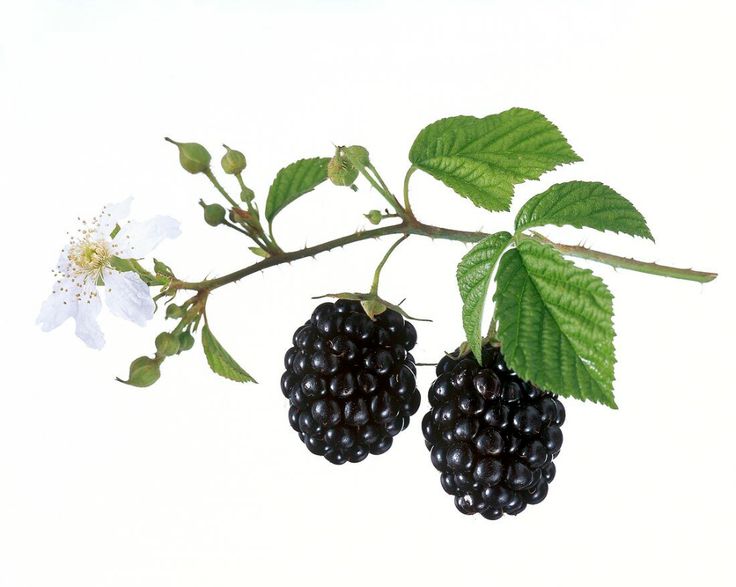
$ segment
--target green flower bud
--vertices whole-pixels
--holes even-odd
[[[162,332],[155,338],[155,344],[158,354],[165,356],[173,356],[179,351],[180,343],[178,337],[168,332]]]
[[[183,317],[185,313],[184,308],[175,304],[171,304],[166,307],[166,318],[175,319],[179,319]]]
[[[246,186],[245,185],[241,191],[240,197],[241,201],[246,202],[252,202],[255,197],[254,191]]]
[[[383,217],[379,210],[372,210],[368,213],[363,215],[369,220],[369,222],[374,225],[378,225],[381,221]]]
[[[225,208],[219,204],[211,204],[203,206],[205,222],[211,226],[217,226],[223,223],[227,214],[227,212]]]
[[[192,334],[188,332],[182,332],[179,336],[179,352],[190,350],[195,344],[195,340]]]
[[[167,137],[166,136],[165,140],[174,144],[179,148],[179,158],[181,166],[190,173],[194,174],[204,172],[210,168],[211,156],[205,147],[197,143],[179,143]]]
[[[338,154],[336,154],[328,163],[327,170],[327,174],[332,183],[339,186],[351,186],[355,181],[359,174],[358,170],[344,157]]]
[[[227,145],[223,145],[227,151],[221,160],[221,165],[225,173],[230,174],[235,174],[242,173],[246,167],[246,159],[243,153],[239,151],[230,149]]]
[[[125,381],[118,379],[118,381],[137,387],[148,387],[157,381],[160,377],[159,361],[158,360],[143,356],[136,359],[131,363],[129,373],[129,379]]]
[[[369,154],[366,148],[358,145],[346,147],[342,151],[347,158],[355,167],[360,168],[370,165]]]

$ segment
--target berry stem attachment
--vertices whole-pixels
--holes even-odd
[[[381,272],[389,257],[400,244],[410,236],[409,234],[404,234],[401,238],[396,241],[387,251],[375,270],[370,292],[373,295],[377,295],[380,277]]]

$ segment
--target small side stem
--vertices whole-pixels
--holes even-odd
[[[378,176],[378,174],[372,166],[360,169],[360,172],[369,182],[388,202],[396,211],[399,216],[404,217],[404,210],[399,202],[390,191],[373,178],[367,170],[370,169]]]
[[[396,241],[387,251],[382,259],[376,268],[373,279],[370,291],[371,294],[376,295],[377,293],[380,277],[381,272],[387,261],[390,256],[399,245],[411,235],[405,233],[401,238]]]
[[[408,216],[413,219],[415,218],[410,202],[409,195],[409,185],[410,179],[412,175],[417,169],[413,164],[407,171],[404,180],[403,187],[403,191],[404,207],[406,211]]]
[[[211,169],[208,169],[202,173],[204,173],[214,186],[233,207],[238,207],[238,204],[236,203],[222,186],[212,172]]]

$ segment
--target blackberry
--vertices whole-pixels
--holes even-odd
[[[422,426],[427,448],[431,451],[431,461],[441,474],[440,481],[444,490],[455,498],[455,505],[464,514],[479,514],[494,521],[504,514],[517,515],[528,506],[544,500],[556,470],[553,460],[559,453],[562,443],[561,427],[565,418],[564,406],[555,395],[543,391],[522,379],[507,367],[500,350],[487,344],[482,350],[482,365],[471,355],[456,359],[446,356],[437,364],[436,377],[429,390],[430,411],[423,417]]]
[[[322,303],[315,309],[310,319],[294,333],[292,347],[285,354],[285,371],[281,380],[282,393],[290,400],[289,422],[310,451],[337,465],[347,462],[360,462],[370,454],[382,454],[392,446],[393,437],[406,428],[420,405],[420,394],[416,386],[416,368],[410,351],[416,343],[416,329],[396,311],[388,309],[371,320],[357,301],[340,299],[335,302]]]

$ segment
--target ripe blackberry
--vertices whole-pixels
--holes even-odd
[[[293,334],[293,346],[285,354],[285,371],[281,380],[281,390],[290,401],[289,422],[309,450],[335,464],[363,461],[369,453],[377,455],[386,452],[392,445],[393,437],[408,426],[410,418],[418,409],[421,397],[416,385],[416,368],[410,351],[416,343],[416,329],[397,312],[389,309],[380,314],[372,321],[363,310],[360,302],[341,299],[334,302],[322,303],[315,309],[310,319]]]
[[[433,465],[440,471],[442,489],[455,497],[455,505],[463,514],[479,514],[488,519],[498,519],[504,514],[517,515],[529,505],[540,503],[545,497],[556,470],[553,460],[559,453],[562,443],[561,427],[565,418],[564,406],[557,397],[521,379],[507,367],[499,349],[486,344],[482,353],[482,367],[471,354],[456,360],[446,355],[437,365],[437,378],[430,387],[429,398],[431,408],[422,421],[423,432]]]

